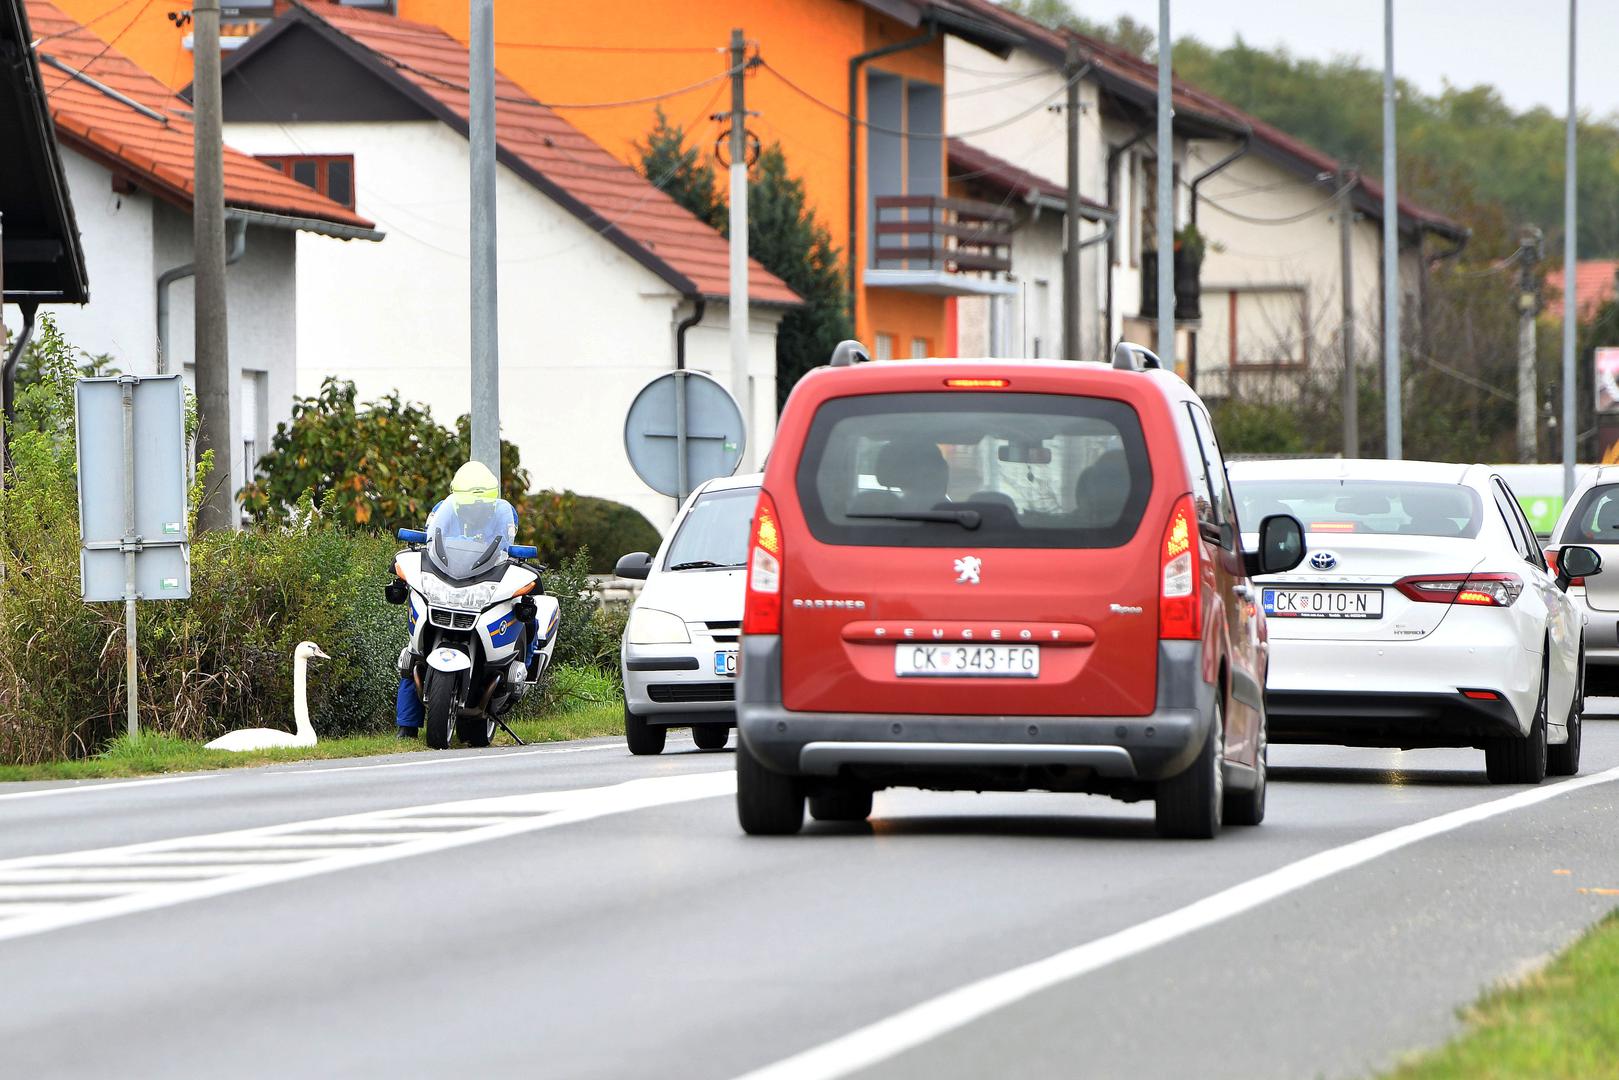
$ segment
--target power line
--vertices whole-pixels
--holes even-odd
[[[1292,224],[1308,219],[1333,206],[1339,196],[1355,182],[1351,181],[1337,189],[1320,204],[1300,213],[1280,218],[1267,218],[1252,216],[1235,211],[1205,196],[1202,201],[1230,217],[1252,224],[1263,225],[1285,225]]]
[[[875,132],[917,139],[947,140],[954,138],[965,138],[1006,127],[1046,107],[1089,71],[1088,67],[1082,69],[1058,87],[1056,91],[1020,112],[997,122],[964,132],[934,134],[913,132],[881,126],[847,113],[844,109],[827,102],[795,83],[767,61],[759,59],[757,63],[797,94],[824,109],[848,121]]]

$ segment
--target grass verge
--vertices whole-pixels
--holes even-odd
[[[1421,1055],[1388,1074],[1390,1080],[1564,1080],[1619,1076],[1619,914],[1616,910],[1544,969],[1518,984],[1490,992],[1465,1013],[1468,1030],[1446,1046]]]
[[[200,743],[169,736],[144,735],[134,739],[119,737],[102,753],[94,757],[30,765],[0,765],[0,782],[124,778],[158,774],[255,766],[318,759],[328,759],[423,751],[427,748],[422,740],[400,740],[392,734],[322,738],[314,747],[284,748],[238,753],[208,749]],[[546,695],[545,709],[507,722],[526,743],[555,742],[623,733],[622,706],[610,683],[598,687],[594,680],[572,678]],[[505,733],[497,732],[495,746],[514,745]]]

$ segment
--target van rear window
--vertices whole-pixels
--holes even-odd
[[[822,543],[869,546],[1032,548],[1101,548],[1121,546],[1135,534],[1151,492],[1151,472],[1139,418],[1131,406],[1115,400],[1079,396],[993,392],[922,392],[845,397],[828,401],[817,411],[799,464],[796,489],[812,534]]]

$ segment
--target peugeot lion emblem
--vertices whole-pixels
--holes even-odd
[[[982,565],[981,558],[969,555],[958,558],[954,562],[954,572],[958,575],[955,584],[979,584]]]
[[[1338,563],[1337,557],[1329,551],[1319,551],[1312,554],[1309,560],[1312,567],[1319,571],[1327,571],[1336,567]]]

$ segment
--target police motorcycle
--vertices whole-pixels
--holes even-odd
[[[408,711],[419,716],[430,748],[447,749],[453,736],[469,747],[488,747],[498,726],[509,731],[502,720],[530,689],[541,685],[553,656],[560,611],[556,598],[545,595],[535,547],[513,544],[518,523],[512,505],[498,498],[497,482],[488,470],[474,464],[458,472],[452,495],[433,509],[425,530],[399,529],[398,538],[410,545],[395,558],[395,578],[385,589],[389,602],[409,605],[409,642],[399,655],[401,727]],[[468,483],[468,469],[478,473]]]

